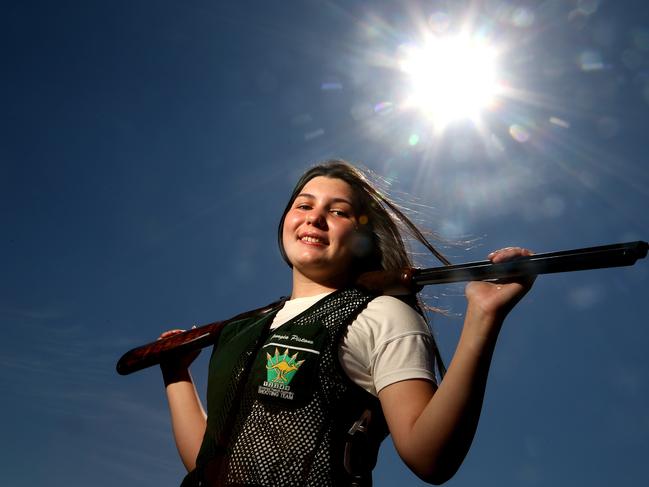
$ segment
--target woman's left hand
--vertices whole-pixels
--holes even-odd
[[[517,278],[517,279],[488,282],[476,281],[468,283],[465,291],[469,307],[487,317],[502,321],[513,308],[531,288],[536,276]],[[499,263],[515,259],[520,257],[534,255],[530,250],[519,247],[508,247],[488,254],[489,260],[494,263]]]

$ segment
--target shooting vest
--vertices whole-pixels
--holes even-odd
[[[369,486],[380,443],[388,433],[378,399],[352,382],[345,374],[338,360],[338,348],[347,327],[374,297],[356,289],[346,289],[333,292],[305,311],[273,331],[268,331],[277,309],[263,316],[246,319],[227,325],[214,349],[210,363],[208,386],[208,417],[206,433],[197,460],[197,469],[186,477],[183,487],[192,485],[207,486],[223,485],[256,486]]]

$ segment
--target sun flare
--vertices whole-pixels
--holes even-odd
[[[443,128],[451,122],[461,119],[477,120],[482,111],[493,103],[499,91],[496,68],[496,50],[483,40],[464,35],[453,37],[439,37],[431,38],[422,46],[408,46],[403,49],[404,55],[400,63],[401,70],[408,76],[410,83],[410,91],[404,105],[420,110],[433,121],[436,128]]]

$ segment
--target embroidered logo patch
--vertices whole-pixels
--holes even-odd
[[[293,400],[296,396],[289,385],[302,364],[306,361],[304,360],[297,360],[298,352],[290,356],[288,348],[281,355],[276,347],[274,355],[266,354],[266,379],[258,388],[258,393],[267,396],[289,400]]]
[[[287,348],[280,356],[278,349],[276,347],[274,357],[267,353],[267,362],[266,366],[267,372],[267,382],[288,385],[297,371],[304,361],[304,360],[297,361],[297,352],[293,355],[289,357],[289,352]]]

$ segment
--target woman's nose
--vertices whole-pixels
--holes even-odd
[[[306,219],[307,224],[310,224],[318,228],[324,228],[326,225],[326,220],[321,212],[315,210],[308,213]]]

